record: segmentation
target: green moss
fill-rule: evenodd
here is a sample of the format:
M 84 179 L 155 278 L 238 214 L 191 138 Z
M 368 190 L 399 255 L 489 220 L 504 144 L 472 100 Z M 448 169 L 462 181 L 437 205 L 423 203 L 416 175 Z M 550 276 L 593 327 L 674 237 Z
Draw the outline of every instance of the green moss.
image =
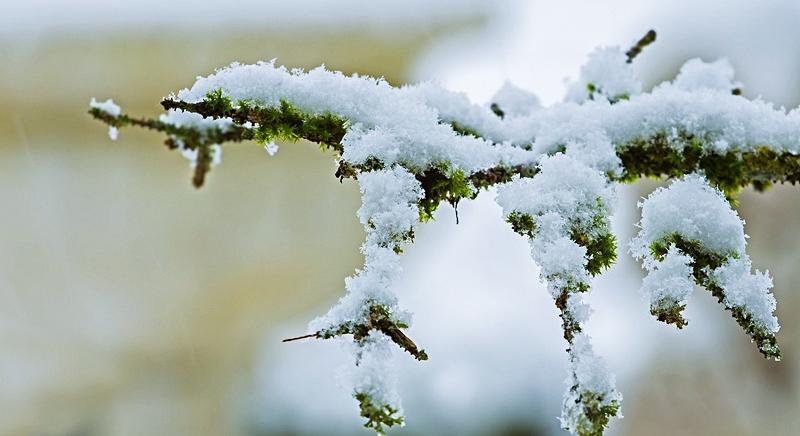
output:
M 612 265 L 616 260 L 616 239 L 614 235 L 607 231 L 598 235 L 591 237 L 574 227 L 570 234 L 571 239 L 587 249 L 587 260 L 586 271 L 595 276 Z
M 668 324 L 672 324 L 681 329 L 689 323 L 683 316 L 683 312 L 685 309 L 685 304 L 680 304 L 673 302 L 663 302 L 651 307 L 650 311 L 651 315 L 655 316 L 657 320 Z
M 510 182 L 515 174 L 523 178 L 530 178 L 535 176 L 539 170 L 535 167 L 527 166 L 517 166 L 513 167 L 503 166 L 498 166 L 489 169 L 477 172 L 469 176 L 469 181 L 476 190 L 486 189 L 497 184 Z
M 660 177 L 664 176 L 675 178 L 697 171 L 702 170 L 709 182 L 720 189 L 730 199 L 744 187 L 751 185 L 758 190 L 764 190 L 774 183 L 785 182 L 795 184 L 800 181 L 800 155 L 784 152 L 777 152 L 765 146 L 757 147 L 745 152 L 733 151 L 725 153 L 707 152 L 704 147 L 706 140 L 684 132 L 671 140 L 662 132 L 649 137 L 635 140 L 618 148 L 618 152 L 623 168 L 623 174 L 618 180 L 624 182 L 633 182 L 642 177 Z
M 250 122 L 254 124 L 254 139 L 258 142 L 263 143 L 276 140 L 293 141 L 304 139 L 318 143 L 324 148 L 330 148 L 341 154 L 342 148 L 340 143 L 346 132 L 347 121 L 329 113 L 318 115 L 309 115 L 298 110 L 286 100 L 281 100 L 278 107 L 261 107 L 253 105 L 246 101 L 237 101 L 237 108 L 232 118 L 239 123 Z
M 232 101 L 227 97 L 223 95 L 223 92 L 220 88 L 207 93 L 204 100 L 210 112 L 218 114 L 221 116 L 225 116 L 225 114 L 231 114 L 233 111 Z
M 353 396 L 359 403 L 360 415 L 367 420 L 363 427 L 374 430 L 379 435 L 384 435 L 386 428 L 403 425 L 403 417 L 399 414 L 399 410 L 387 404 L 377 404 L 370 395 L 362 392 L 354 392 Z
M 521 235 L 526 236 L 531 239 L 533 238 L 536 230 L 536 227 L 534 219 L 531 215 L 517 211 L 513 211 L 507 216 L 506 220 L 512 227 L 513 231 Z
M 420 173 L 416 174 L 417 179 L 421 185 L 425 195 L 418 203 L 419 213 L 421 222 L 425 222 L 433 219 L 433 214 L 441 203 L 445 201 L 456 207 L 459 201 L 465 198 L 469 199 L 474 198 L 475 194 L 469 180 L 461 169 L 451 169 L 448 164 L 442 163 L 431 167 Z
M 586 271 L 593 275 L 597 275 L 605 269 L 609 268 L 616 260 L 616 238 L 608 229 L 607 219 L 601 215 L 596 215 L 593 219 L 592 228 L 600 231 L 591 236 L 580 229 L 577 225 L 573 225 L 570 234 L 570 238 L 579 245 L 585 247 L 587 251 L 587 262 Z M 506 221 L 510 223 L 515 232 L 529 238 L 535 237 L 536 227 L 535 218 L 529 214 L 513 211 L 507 216 Z
M 587 91 L 589 100 L 595 100 L 596 96 L 603 95 L 603 89 L 591 82 L 587 84 Z M 620 101 L 629 100 L 630 96 L 626 93 L 613 96 L 606 96 L 611 104 L 614 104 Z
M 342 153 L 341 139 L 345 136 L 348 124 L 346 120 L 330 113 L 310 114 L 299 110 L 286 100 L 281 100 L 277 107 L 264 107 L 247 100 L 240 100 L 234 105 L 228 97 L 224 96 L 220 89 L 208 93 L 202 102 L 190 103 L 168 99 L 161 102 L 164 109 L 178 109 L 197 113 L 206 117 L 221 118 L 230 118 L 239 126 L 249 123 L 253 124 L 249 138 L 261 143 L 277 140 L 292 141 L 303 139 L 318 143 L 324 148 L 329 148 Z
M 450 121 L 449 123 L 452 129 L 458 134 L 464 136 L 473 136 L 479 138 L 483 136 L 477 130 L 467 126 L 459 123 L 455 121 Z
M 582 419 L 577 424 L 576 433 L 580 436 L 602 436 L 604 431 L 607 427 L 610 419 L 618 415 L 621 406 L 618 400 L 613 400 L 605 403 L 603 394 L 590 391 L 583 391 L 575 401 L 583 410 Z M 574 391 L 578 389 L 578 386 L 573 386 Z

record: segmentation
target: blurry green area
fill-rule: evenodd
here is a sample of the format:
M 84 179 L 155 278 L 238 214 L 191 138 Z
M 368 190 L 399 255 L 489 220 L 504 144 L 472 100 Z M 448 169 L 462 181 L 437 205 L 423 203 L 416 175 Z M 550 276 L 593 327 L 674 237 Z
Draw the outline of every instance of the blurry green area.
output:
M 258 32 L 186 34 L 172 33 L 99 35 L 87 34 L 50 34 L 32 41 L 0 41 L 4 62 L 0 63 L 0 196 L 4 207 L 0 220 L 0 392 L 0 435 L 211 435 L 248 433 L 247 423 L 241 414 L 255 353 L 263 351 L 263 336 L 299 314 L 322 313 L 342 293 L 343 279 L 362 263 L 358 248 L 363 237 L 355 213 L 360 203 L 356 184 L 336 181 L 334 160 L 311 143 L 281 144 L 280 153 L 271 158 L 256 144 L 233 145 L 223 151 L 223 164 L 213 170 L 205 188 L 198 191 L 191 187 L 189 162 L 162 145 L 163 137 L 150 132 L 123 130 L 117 143 L 109 140 L 104 127 L 85 114 L 90 97 L 112 98 L 131 114 L 158 115 L 162 96 L 191 84 L 196 74 L 206 74 L 233 61 L 250 62 L 274 59 L 290 67 L 313 67 L 325 62 L 328 68 L 381 76 L 393 83 L 403 83 L 411 58 L 434 35 L 417 33 L 388 37 L 356 32 L 281 34 Z

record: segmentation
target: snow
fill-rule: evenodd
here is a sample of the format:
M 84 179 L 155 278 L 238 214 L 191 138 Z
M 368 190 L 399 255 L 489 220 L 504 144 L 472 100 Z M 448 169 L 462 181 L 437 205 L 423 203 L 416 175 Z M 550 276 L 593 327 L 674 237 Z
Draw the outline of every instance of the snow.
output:
M 609 373 L 603 360 L 594 353 L 589 337 L 583 333 L 579 333 L 574 338 L 569 351 L 570 357 L 571 375 L 566 381 L 567 389 L 562 405 L 562 413 L 560 418 L 562 427 L 574 434 L 578 434 L 578 430 L 584 423 L 591 422 L 582 406 L 581 395 L 586 394 L 600 394 L 602 399 L 599 403 L 601 407 L 615 403 L 620 404 L 623 396 L 615 388 L 615 377 Z
M 541 278 L 546 282 L 552 298 L 557 300 L 566 292 L 567 298 L 563 318 L 581 324 L 588 320 L 591 310 L 582 300 L 578 285 L 590 283 L 587 269 L 587 249 L 570 238 L 572 228 L 592 237 L 608 231 L 607 220 L 616 197 L 613 187 L 602 173 L 568 154 L 558 153 L 552 156 L 542 157 L 538 165 L 539 173 L 533 178 L 515 178 L 510 182 L 498 187 L 497 203 L 502 207 L 506 218 L 513 212 L 526 214 L 534 218 L 534 233 L 530 242 L 532 259 L 541 267 Z M 589 421 L 584 404 L 580 399 L 585 395 L 602 397 L 602 406 L 621 399 L 621 394 L 616 390 L 613 376 L 609 374 L 602 359 L 594 354 L 588 336 L 578 331 L 569 331 L 572 336 L 569 347 L 571 370 L 563 403 L 561 421 L 562 427 L 576 434 L 581 424 Z
M 180 141 L 177 141 L 179 145 L 179 150 L 182 156 L 189 161 L 192 167 L 195 167 L 197 163 L 198 153 L 198 149 L 192 149 L 186 148 L 184 144 Z M 213 167 L 219 165 L 221 162 L 222 152 L 222 148 L 217 144 L 212 144 L 209 148 L 209 152 L 211 155 L 211 166 Z
M 605 211 L 615 200 L 614 190 L 602 173 L 565 154 L 558 153 L 553 156 L 543 157 L 539 163 L 539 173 L 533 178 L 516 178 L 509 183 L 499 187 L 497 201 L 507 215 L 514 211 L 528 214 L 535 217 L 550 212 L 556 213 L 586 232 L 592 232 L 593 218 L 599 214 L 605 216 Z
M 422 188 L 412 173 L 401 167 L 395 167 L 384 170 L 361 173 L 358 178 L 362 196 L 362 205 L 358 212 L 359 219 L 368 231 L 368 245 L 385 246 L 391 243 L 396 237 L 412 230 L 417 222 L 419 214 L 416 202 L 423 197 Z
M 698 241 L 700 249 L 724 259 L 724 263 L 708 273 L 711 281 L 722 289 L 725 306 L 732 309 L 738 308 L 751 317 L 756 326 L 764 331 L 774 333 L 778 331 L 779 325 L 774 313 L 776 302 L 771 293 L 772 281 L 767 272 L 751 271 L 751 261 L 745 250 L 746 238 L 741 220 L 719 190 L 710 186 L 702 175 L 691 174 L 671 183 L 668 187 L 657 189 L 640 204 L 642 215 L 639 234 L 630 242 L 631 252 L 639 259 L 643 260 L 645 268 L 650 271 L 643 285 L 644 291 L 655 301 L 685 302 L 691 290 L 688 278 L 691 271 L 688 257 L 672 246 L 663 260 L 656 259 L 650 249 L 651 243 L 660 241 L 673 234 L 677 234 L 690 241 Z
M 109 138 L 114 141 L 118 139 L 119 129 L 113 126 L 109 126 L 108 131 Z
M 506 81 L 491 99 L 491 103 L 496 103 L 503 112 L 506 117 L 524 116 L 529 115 L 542 107 L 540 100 L 536 95 L 511 83 Z
M 436 84 L 427 82 L 396 88 L 381 79 L 355 75 L 349 76 L 320 67 L 307 71 L 276 66 L 275 61 L 246 65 L 235 63 L 207 77 L 200 77 L 191 88 L 180 91 L 172 97 L 189 102 L 201 101 L 209 91 L 220 90 L 236 104 L 241 99 L 263 107 L 277 107 L 283 98 L 301 111 L 311 114 L 333 113 L 347 121 L 349 127 L 342 141 L 344 160 L 356 165 L 377 157 L 387 166 L 398 164 L 413 171 L 420 171 L 433 165 L 447 164 L 451 170 L 460 169 L 467 175 L 496 166 L 536 165 L 542 155 L 561 151 L 603 173 L 619 174 L 621 170 L 616 152 L 630 143 L 663 134 L 672 146 L 679 150 L 686 146 L 685 136 L 697 137 L 707 152 L 747 151 L 759 147 L 768 147 L 776 151 L 800 153 L 800 111 L 787 112 L 761 100 L 752 101 L 731 94 L 734 72 L 726 60 L 708 63 L 696 59 L 687 62 L 674 82 L 667 82 L 644 94 L 620 48 L 604 48 L 593 52 L 566 102 L 543 108 L 539 107 L 535 96 L 507 84 L 497 93 L 498 105 L 509 114 L 501 120 L 487 106 L 471 103 L 465 94 L 447 90 Z M 586 100 L 588 82 L 598 87 L 607 98 L 624 94 L 630 98 L 612 104 L 605 98 Z M 477 131 L 482 137 L 455 134 L 449 122 Z M 191 125 L 203 119 L 171 114 L 176 123 Z M 222 128 L 227 120 L 219 120 Z
M 349 367 L 345 374 L 345 380 L 350 383 L 352 389 L 356 392 L 367 394 L 375 405 L 388 405 L 398 410 L 402 416 L 402 406 L 396 390 L 396 380 L 391 362 L 392 352 L 396 348 L 390 338 L 381 332 L 372 330 L 360 344 L 349 344 L 356 358 L 356 365 Z
M 688 240 L 698 240 L 706 250 L 726 256 L 731 255 L 744 255 L 746 242 L 743 227 L 743 223 L 719 190 L 709 185 L 704 176 L 697 174 L 691 174 L 673 182 L 666 188 L 659 188 L 638 205 L 643 209 L 639 235 L 631 242 L 631 249 L 636 258 L 648 258 L 650 244 L 676 233 Z
M 364 325 L 367 321 L 369 306 L 380 305 L 387 310 L 394 321 L 410 325 L 410 314 L 399 308 L 396 295 L 392 291 L 392 285 L 401 272 L 398 253 L 394 249 L 400 246 L 416 225 L 419 215 L 416 203 L 422 196 L 422 189 L 414 175 L 404 168 L 398 166 L 359 174 L 358 179 L 362 196 L 362 205 L 357 214 L 367 234 L 367 238 L 361 249 L 365 257 L 365 267 L 344 281 L 348 293 L 323 316 L 316 319 L 310 323 L 309 330 L 316 332 L 335 329 L 339 326 L 350 323 Z M 400 410 L 399 398 L 393 388 L 393 375 L 387 363 L 392 345 L 390 339 L 382 333 L 372 330 L 367 337 L 356 344 L 357 370 L 353 372 L 351 379 L 352 388 L 357 392 L 367 393 L 376 404 L 387 404 Z
M 583 301 L 583 296 L 579 293 L 571 293 L 567 300 L 567 312 L 571 314 L 574 320 L 579 323 L 583 323 L 589 320 L 592 311 L 589 305 Z
M 266 152 L 269 156 L 273 156 L 277 154 L 279 147 L 274 141 L 271 141 L 266 144 L 265 144 L 264 148 Z
M 649 299 L 650 307 L 654 309 L 667 309 L 673 307 L 685 307 L 689 296 L 694 288 L 694 280 L 692 276 L 691 257 L 681 253 L 675 246 L 671 245 L 663 260 L 655 260 L 644 265 L 649 271 L 642 284 L 642 292 Z
M 751 260 L 747 257 L 737 259 L 733 258 L 711 272 L 711 276 L 715 283 L 722 288 L 725 296 L 723 303 L 730 308 L 741 308 L 752 317 L 756 325 L 765 331 L 775 333 L 779 330 L 778 320 L 773 314 L 776 307 L 776 300 L 770 292 L 773 283 L 767 272 L 756 271 L 751 274 Z
M 697 57 L 686 62 L 673 82 L 673 87 L 686 91 L 692 91 L 704 89 L 715 90 L 730 93 L 735 88 L 741 86 L 739 82 L 734 82 L 734 70 L 728 59 L 722 59 L 709 63 L 705 62 Z
M 164 123 L 171 124 L 177 127 L 189 127 L 197 129 L 203 132 L 209 129 L 215 128 L 224 132 L 233 125 L 233 121 L 229 118 L 214 119 L 204 117 L 196 113 L 179 110 L 168 110 L 167 112 L 159 116 L 159 120 Z
M 638 80 L 633 70 L 633 66 L 627 62 L 627 56 L 620 47 L 606 47 L 596 49 L 590 54 L 588 61 L 581 69 L 579 79 L 571 84 L 568 89 L 566 100 L 573 102 L 580 103 L 589 99 L 602 98 L 613 100 L 622 96 L 632 96 L 641 93 L 641 84 Z M 589 88 L 590 85 L 597 90 L 590 95 Z
M 191 88 L 180 91 L 175 97 L 183 101 L 194 102 L 201 101 L 208 92 L 220 89 L 233 101 L 246 100 L 261 106 L 276 107 L 283 98 L 300 110 L 312 114 L 334 113 L 352 123 L 342 142 L 345 148 L 343 159 L 356 165 L 371 157 L 378 157 L 387 165 L 399 163 L 408 168 L 421 169 L 438 162 L 447 162 L 469 174 L 500 164 L 513 165 L 529 164 L 535 161 L 534 154 L 508 143 L 493 145 L 485 139 L 458 135 L 447 125 L 440 124 L 438 111 L 426 105 L 420 93 L 402 88 L 394 88 L 383 80 L 355 75 L 349 76 L 320 67 L 305 72 L 298 69 L 290 71 L 284 67 L 276 67 L 273 62 L 250 65 L 233 64 L 205 78 L 200 77 Z
M 102 102 L 99 102 L 93 97 L 90 102 L 90 107 L 98 109 L 114 117 L 118 117 L 121 113 L 121 107 L 114 103 L 112 99 L 108 99 Z
M 171 124 L 177 127 L 188 127 L 196 129 L 203 135 L 213 129 L 225 132 L 233 126 L 233 121 L 229 118 L 223 118 L 219 119 L 207 118 L 195 113 L 178 110 L 170 110 L 159 116 L 159 120 L 164 123 Z M 181 139 L 173 135 L 172 138 L 177 145 L 183 157 L 190 161 L 192 168 L 197 164 L 198 150 L 187 148 Z M 211 164 L 212 167 L 220 165 L 222 156 L 222 148 L 217 144 L 212 144 L 209 148 L 212 157 Z

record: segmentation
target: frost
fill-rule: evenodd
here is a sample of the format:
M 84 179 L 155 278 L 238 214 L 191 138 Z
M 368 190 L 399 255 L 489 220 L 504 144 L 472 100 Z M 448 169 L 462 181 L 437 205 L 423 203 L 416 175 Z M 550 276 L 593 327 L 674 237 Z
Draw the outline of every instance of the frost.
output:
M 98 109 L 103 112 L 113 117 L 117 117 L 121 114 L 121 110 L 120 106 L 114 103 L 112 99 L 108 99 L 102 102 L 99 102 L 93 97 L 90 102 L 90 107 Z
M 109 138 L 112 140 L 116 140 L 118 139 L 119 129 L 113 126 L 109 126 L 108 131 Z

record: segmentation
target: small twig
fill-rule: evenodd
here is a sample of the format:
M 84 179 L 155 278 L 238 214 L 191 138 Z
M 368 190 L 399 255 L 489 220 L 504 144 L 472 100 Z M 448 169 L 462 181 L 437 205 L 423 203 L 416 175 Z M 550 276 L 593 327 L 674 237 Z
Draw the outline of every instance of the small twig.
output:
M 289 342 L 294 341 L 311 338 L 316 338 L 318 337 L 318 333 L 311 333 L 313 334 L 309 334 L 301 336 L 284 339 L 280 342 Z
M 626 52 L 627 58 L 627 63 L 631 63 L 641 52 L 644 48 L 652 43 L 656 40 L 656 32 L 651 29 Z
M 497 116 L 502 119 L 504 118 L 505 114 L 505 113 L 500 107 L 497 103 L 492 103 L 490 107 L 490 110 Z

